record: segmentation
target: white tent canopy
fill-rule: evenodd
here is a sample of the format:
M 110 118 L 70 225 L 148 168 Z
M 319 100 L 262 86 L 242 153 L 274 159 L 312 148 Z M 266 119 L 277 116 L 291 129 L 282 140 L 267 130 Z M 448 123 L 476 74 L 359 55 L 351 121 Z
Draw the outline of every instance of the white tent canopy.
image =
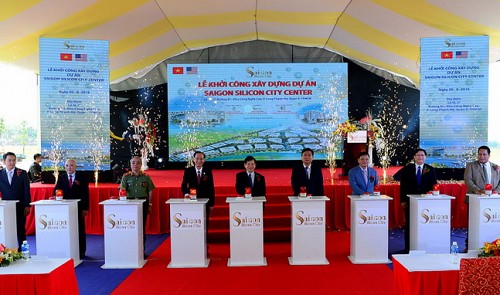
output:
M 257 40 L 269 41 L 306 47 L 322 48 L 360 62 L 409 79 L 415 86 L 419 87 L 419 54 L 420 38 L 436 36 L 490 35 L 490 62 L 500 60 L 500 2 L 495 0 L 480 0 L 473 2 L 466 0 L 434 0 L 426 1 L 404 0 L 312 0 L 308 1 L 286 0 L 218 0 L 214 1 L 198 0 L 177 1 L 171 0 L 84 0 L 78 1 L 56 0 L 26 0 L 20 1 L 0 0 L 0 62 L 12 64 L 38 72 L 38 37 L 90 39 L 110 40 L 110 60 L 112 85 L 132 77 L 139 78 L 165 60 L 183 53 L 215 46 Z

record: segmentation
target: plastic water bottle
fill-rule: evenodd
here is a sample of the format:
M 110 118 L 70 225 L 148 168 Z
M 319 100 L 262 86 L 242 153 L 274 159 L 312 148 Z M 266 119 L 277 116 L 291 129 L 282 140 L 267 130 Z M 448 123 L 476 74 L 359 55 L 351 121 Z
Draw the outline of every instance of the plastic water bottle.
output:
M 25 240 L 24 240 L 21 246 L 21 250 L 23 255 L 23 257 L 25 260 L 29 260 L 30 259 L 29 246 L 28 242 Z
M 453 242 L 451 248 L 451 262 L 454 264 L 458 264 L 459 260 L 458 256 L 459 250 L 459 248 L 457 242 Z

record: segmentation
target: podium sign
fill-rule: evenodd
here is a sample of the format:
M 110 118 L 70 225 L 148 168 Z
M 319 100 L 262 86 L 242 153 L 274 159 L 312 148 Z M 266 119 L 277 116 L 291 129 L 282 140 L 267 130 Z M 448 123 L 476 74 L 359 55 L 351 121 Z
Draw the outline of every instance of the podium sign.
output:
M 456 198 L 446 195 L 408 195 L 410 202 L 410 250 L 422 250 L 433 254 L 450 253 L 450 239 L 451 217 L 450 200 Z
M 388 258 L 388 223 L 389 225 L 388 201 L 393 199 L 385 195 L 379 196 L 362 196 L 350 195 L 351 203 L 351 211 L 350 220 L 351 236 L 350 256 L 348 257 L 353 264 L 371 264 L 382 263 L 386 264 L 391 262 Z
M 482 248 L 485 242 L 491 242 L 500 236 L 500 195 L 483 195 L 469 194 L 469 224 L 468 233 L 469 241 L 468 248 L 471 250 L 476 250 Z
M 81 263 L 79 255 L 78 215 L 77 203 L 81 200 L 70 199 L 61 201 L 43 200 L 31 203 L 35 208 L 35 223 L 36 237 L 37 255 L 42 256 L 46 256 L 50 258 L 73 258 L 75 267 Z
M 259 197 L 245 198 L 240 197 L 236 198 L 227 198 L 226 202 L 230 205 L 229 211 L 230 243 L 230 257 L 228 261 L 228 266 L 260 266 L 267 265 L 266 259 L 263 255 L 263 204 L 266 200 L 265 197 Z
M 324 196 L 316 196 L 304 198 L 289 196 L 289 199 L 292 204 L 292 257 L 289 257 L 289 264 L 294 265 L 322 265 L 329 264 L 325 254 L 325 232 L 326 228 L 325 211 L 325 201 L 331 200 Z
M 17 239 L 17 234 L 16 211 L 16 206 L 17 200 L 0 200 L 0 243 L 1 243 L 8 248 L 12 248 L 16 249 L 19 247 Z
M 204 198 L 195 200 L 173 199 L 169 200 L 165 203 L 170 204 L 171 256 L 171 261 L 168 267 L 173 268 L 208 267 L 209 261 L 207 254 L 205 207 L 209 199 Z
M 144 258 L 143 225 L 142 207 L 145 200 L 129 200 L 125 201 L 113 200 L 108 200 L 98 203 L 104 206 L 104 234 L 105 256 L 105 263 L 102 267 L 103 269 L 120 268 L 141 268 L 146 262 Z

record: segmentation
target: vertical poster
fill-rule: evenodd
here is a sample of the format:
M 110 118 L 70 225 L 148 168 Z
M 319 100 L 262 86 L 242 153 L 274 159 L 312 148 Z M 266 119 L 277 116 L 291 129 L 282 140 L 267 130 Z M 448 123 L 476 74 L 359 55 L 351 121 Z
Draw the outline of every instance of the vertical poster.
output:
M 465 163 L 473 158 L 477 147 L 488 143 L 488 83 L 489 61 L 489 36 L 473 36 L 471 37 L 447 37 L 421 38 L 421 88 L 420 111 L 420 147 L 427 149 L 429 163 L 445 167 L 465 167 Z
M 109 42 L 101 40 L 80 40 L 74 39 L 40 38 L 40 109 L 41 131 L 41 146 L 45 166 L 62 165 L 67 158 L 74 158 L 77 162 L 80 170 L 90 170 L 109 169 L 110 156 L 109 131 Z

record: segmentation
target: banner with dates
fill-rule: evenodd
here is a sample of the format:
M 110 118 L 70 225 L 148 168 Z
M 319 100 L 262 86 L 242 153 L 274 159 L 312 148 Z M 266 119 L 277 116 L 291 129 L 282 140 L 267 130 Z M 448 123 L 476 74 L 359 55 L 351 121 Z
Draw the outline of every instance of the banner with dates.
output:
M 347 63 L 333 63 L 285 64 L 204 64 L 186 65 L 176 64 L 168 65 L 168 105 L 169 161 L 181 162 L 192 157 L 188 151 L 196 149 L 204 152 L 211 161 L 241 161 L 244 154 L 253 154 L 258 160 L 295 160 L 302 149 L 308 147 L 316 151 L 315 158 L 324 160 L 328 137 L 334 129 L 324 131 L 324 127 L 329 124 L 336 129 L 338 123 L 348 120 Z
M 421 88 L 420 111 L 420 146 L 428 150 L 428 163 L 441 164 L 446 167 L 465 167 L 465 162 L 473 159 L 468 159 L 468 155 L 479 146 L 488 143 L 488 84 L 489 62 L 489 36 L 485 36 L 445 37 L 421 38 Z
M 109 42 L 101 40 L 84 40 L 70 39 L 40 38 L 40 101 L 41 145 L 45 168 L 55 164 L 62 165 L 67 158 L 75 158 L 80 170 L 109 169 L 110 156 L 109 129 Z

